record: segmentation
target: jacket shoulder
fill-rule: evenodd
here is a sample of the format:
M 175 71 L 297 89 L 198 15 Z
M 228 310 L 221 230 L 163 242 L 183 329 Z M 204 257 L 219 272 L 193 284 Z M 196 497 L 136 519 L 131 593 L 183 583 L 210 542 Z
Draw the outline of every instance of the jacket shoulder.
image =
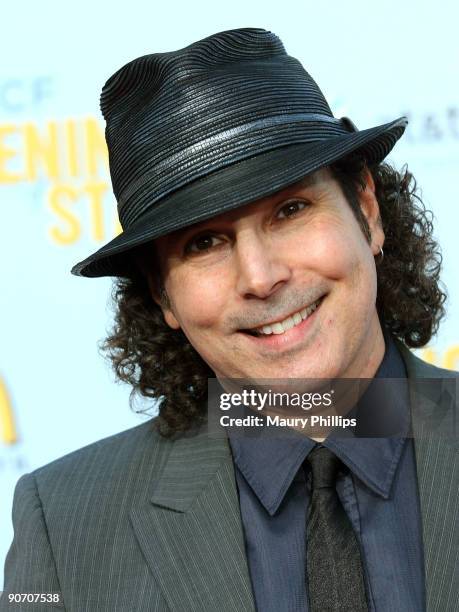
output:
M 129 593 L 135 609 L 147 609 L 150 602 L 156 611 L 166 609 L 159 605 L 160 596 L 139 548 L 134 542 L 130 517 L 133 508 L 145 506 L 151 497 L 156 481 L 167 459 L 172 444 L 153 429 L 153 419 L 130 429 L 95 442 L 61 457 L 21 477 L 16 486 L 13 505 L 14 538 L 5 562 L 5 589 L 11 592 L 62 592 L 66 609 L 79 610 L 97 609 L 109 610 L 120 609 L 120 601 Z M 95 607 L 87 608 L 91 600 Z M 107 590 L 106 585 L 116 585 Z
M 406 345 L 396 338 L 395 337 L 395 342 L 405 362 L 409 376 L 417 378 L 459 378 L 459 371 L 442 368 L 426 362 L 414 353 Z
M 155 418 L 119 433 L 97 441 L 67 454 L 33 471 L 39 494 L 43 501 L 51 498 L 55 501 L 66 496 L 73 497 L 77 494 L 88 494 L 92 491 L 99 496 L 104 489 L 109 490 L 109 483 L 123 483 L 127 487 L 132 486 L 136 480 L 146 476 L 145 466 L 149 466 L 147 472 L 152 476 L 159 471 L 168 454 L 170 442 L 160 436 L 154 427 Z

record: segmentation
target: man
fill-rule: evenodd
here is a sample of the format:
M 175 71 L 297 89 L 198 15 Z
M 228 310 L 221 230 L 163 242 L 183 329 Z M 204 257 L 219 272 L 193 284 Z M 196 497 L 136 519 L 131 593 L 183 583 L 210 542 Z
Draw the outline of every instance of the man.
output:
M 114 610 L 235 611 L 261 610 L 448 612 L 459 609 L 459 588 L 457 578 L 459 477 L 453 394 L 457 374 L 423 363 L 406 348 L 425 346 L 437 329 L 445 297 L 439 286 L 439 254 L 424 210 L 417 203 L 409 173 L 401 175 L 382 161 L 406 128 L 405 118 L 359 132 L 350 119 L 335 119 L 319 88 L 297 60 L 289 57 L 277 36 L 260 29 L 241 29 L 216 34 L 176 52 L 147 55 L 124 66 L 107 81 L 101 95 L 112 180 L 124 232 L 72 270 L 86 277 L 118 276 L 116 326 L 105 344 L 119 377 L 142 394 L 159 400 L 159 416 L 154 420 L 81 449 L 22 477 L 16 487 L 13 509 L 15 536 L 5 564 L 6 593 L 62 593 L 61 607 L 80 612 Z M 399 379 L 401 392 L 387 394 L 381 407 L 368 406 L 363 434 L 360 421 L 347 438 L 327 429 L 326 435 L 287 435 L 277 439 L 235 435 L 213 436 L 207 426 L 207 383 L 214 376 L 224 387 L 226 379 Z M 387 414 L 397 426 L 396 436 L 384 434 Z M 384 435 L 367 435 L 382 416 Z M 0 610 L 29 608 L 9 603 L 4 595 Z M 35 609 L 54 609 L 48 602 Z M 427 388 L 420 382 L 436 378 Z

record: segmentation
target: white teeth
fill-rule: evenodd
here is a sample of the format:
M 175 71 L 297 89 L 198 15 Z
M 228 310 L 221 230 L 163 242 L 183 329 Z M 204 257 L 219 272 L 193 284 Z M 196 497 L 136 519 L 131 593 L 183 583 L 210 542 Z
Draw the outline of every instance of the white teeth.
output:
M 299 324 L 311 314 L 317 307 L 320 300 L 317 300 L 314 304 L 288 317 L 283 321 L 269 325 L 266 325 L 261 328 L 254 330 L 260 335 L 281 334 Z
M 306 308 L 300 311 L 300 315 L 301 315 L 303 321 L 306 317 L 307 318 L 309 312 L 308 308 Z
M 284 329 L 284 331 L 287 331 L 289 329 L 290 329 L 295 326 L 295 323 L 292 315 L 282 322 L 282 325 Z

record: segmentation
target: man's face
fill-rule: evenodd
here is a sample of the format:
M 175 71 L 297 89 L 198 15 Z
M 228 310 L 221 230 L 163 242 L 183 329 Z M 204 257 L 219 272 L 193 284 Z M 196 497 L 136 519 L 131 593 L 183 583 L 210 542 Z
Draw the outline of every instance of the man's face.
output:
M 275 194 L 157 239 L 155 245 L 169 304 L 162 304 L 165 321 L 173 329 L 181 329 L 196 350 L 219 378 L 303 378 L 372 377 L 384 355 L 384 341 L 375 306 L 377 285 L 374 257 L 384 242 L 384 235 L 378 221 L 379 211 L 371 176 L 367 175 L 367 188 L 358 194 L 361 207 L 370 227 L 373 242 L 368 243 L 338 184 L 328 169 L 323 169 Z M 264 326 L 267 333 L 252 332 Z M 159 301 L 151 283 L 155 301 Z

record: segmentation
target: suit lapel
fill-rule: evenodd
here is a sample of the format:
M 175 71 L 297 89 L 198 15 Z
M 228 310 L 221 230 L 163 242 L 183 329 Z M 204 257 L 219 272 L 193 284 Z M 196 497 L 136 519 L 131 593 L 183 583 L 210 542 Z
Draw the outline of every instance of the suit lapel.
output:
M 452 372 L 433 367 L 419 359 L 401 344 L 397 343 L 406 364 L 410 386 L 412 418 L 419 491 L 423 526 L 423 537 L 425 561 L 427 612 L 446 612 L 459 610 L 459 568 L 458 563 L 459 541 L 459 460 L 457 430 L 457 373 Z M 442 378 L 442 383 L 434 384 L 424 379 Z
M 154 490 L 150 500 L 142 507 L 137 507 L 130 512 L 134 530 L 145 557 L 160 586 L 171 611 L 190 611 L 209 612 L 217 610 L 228 612 L 251 612 L 255 610 L 246 557 L 236 484 L 229 446 L 226 438 L 210 438 L 204 430 L 194 436 L 180 438 L 172 443 L 172 449 L 161 477 Z

